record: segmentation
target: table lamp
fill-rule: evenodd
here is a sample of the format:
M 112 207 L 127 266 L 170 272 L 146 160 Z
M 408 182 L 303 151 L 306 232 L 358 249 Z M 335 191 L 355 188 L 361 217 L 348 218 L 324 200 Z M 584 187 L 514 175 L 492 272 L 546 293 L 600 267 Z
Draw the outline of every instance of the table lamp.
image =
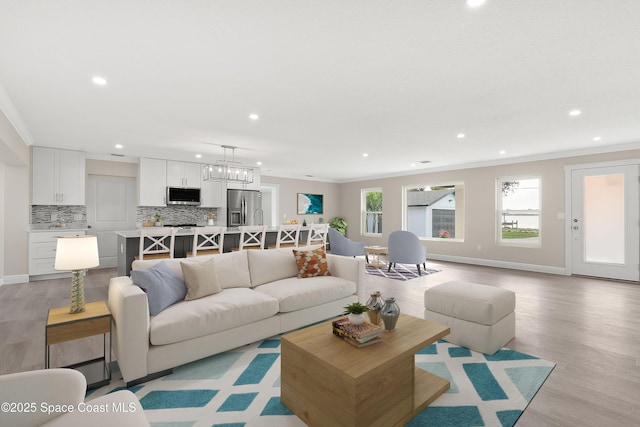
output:
M 83 270 L 99 265 L 99 257 L 97 241 L 97 236 L 93 235 L 80 235 L 76 236 L 58 236 L 54 270 L 72 271 L 72 289 L 71 296 L 70 313 L 79 313 L 85 310 L 83 275 Z

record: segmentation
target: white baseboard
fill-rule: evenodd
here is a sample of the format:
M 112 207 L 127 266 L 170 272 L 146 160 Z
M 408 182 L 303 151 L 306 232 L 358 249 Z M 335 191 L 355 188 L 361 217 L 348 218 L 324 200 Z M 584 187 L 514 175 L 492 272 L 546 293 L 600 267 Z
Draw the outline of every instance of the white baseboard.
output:
M 25 283 L 29 282 L 29 275 L 25 274 L 23 275 L 19 275 L 5 276 L 2 278 L 0 278 L 0 285 L 10 284 Z
M 427 253 L 427 261 L 432 260 L 436 260 L 460 263 L 485 266 L 519 270 L 562 275 L 569 275 L 564 267 L 557 267 L 541 265 L 528 264 L 495 260 L 447 255 L 435 254 Z

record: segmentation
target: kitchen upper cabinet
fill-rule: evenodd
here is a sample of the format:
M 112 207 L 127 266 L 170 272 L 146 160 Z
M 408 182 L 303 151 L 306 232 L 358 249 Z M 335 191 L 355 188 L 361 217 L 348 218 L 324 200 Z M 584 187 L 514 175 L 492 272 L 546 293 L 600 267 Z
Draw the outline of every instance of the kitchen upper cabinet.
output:
M 202 181 L 201 186 L 201 207 L 206 208 L 214 208 L 223 207 L 222 203 L 223 199 L 226 195 L 226 188 L 223 182 L 219 181 Z
M 167 186 L 178 187 L 200 188 L 201 178 L 201 165 L 196 163 L 171 161 L 167 161 Z
M 243 189 L 256 190 L 260 190 L 261 184 L 261 178 L 260 174 L 261 170 L 258 168 L 254 168 L 253 182 L 249 184 L 236 183 L 230 181 L 226 184 L 228 189 Z
M 33 147 L 32 156 L 32 205 L 85 205 L 85 152 L 63 150 L 41 147 Z
M 146 158 L 140 158 L 139 164 L 138 183 L 139 181 L 138 206 L 166 206 L 167 169 L 167 161 L 163 160 Z

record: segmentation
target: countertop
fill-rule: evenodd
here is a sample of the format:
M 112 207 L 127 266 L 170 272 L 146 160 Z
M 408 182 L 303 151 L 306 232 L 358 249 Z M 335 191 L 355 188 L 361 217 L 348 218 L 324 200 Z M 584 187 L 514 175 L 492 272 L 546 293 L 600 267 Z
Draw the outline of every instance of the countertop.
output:
M 139 237 L 139 229 L 135 230 L 130 230 L 116 231 L 117 235 L 127 238 L 135 238 Z M 175 236 L 184 236 L 193 235 L 194 231 L 192 227 L 187 227 L 183 228 L 181 226 Z M 225 233 L 226 234 L 240 234 L 239 228 L 235 227 L 227 227 Z M 267 227 L 267 232 L 276 232 L 278 231 L 277 227 Z M 156 227 L 145 227 L 148 229 L 153 229 Z M 307 229 L 306 227 L 302 227 L 301 230 Z
M 64 231 L 86 231 L 89 229 L 85 223 L 69 223 L 62 227 L 57 227 L 53 224 L 31 224 L 30 227 L 29 232 L 41 232 Z

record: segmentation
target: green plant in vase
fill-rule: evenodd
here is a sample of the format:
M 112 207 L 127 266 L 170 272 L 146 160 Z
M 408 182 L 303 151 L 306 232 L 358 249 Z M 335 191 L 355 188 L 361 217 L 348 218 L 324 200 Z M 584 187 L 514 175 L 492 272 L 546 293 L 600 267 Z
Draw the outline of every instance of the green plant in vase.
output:
M 344 307 L 345 311 L 349 314 L 348 319 L 349 317 L 349 322 L 355 325 L 361 324 L 366 321 L 365 313 L 370 309 L 365 305 L 359 302 L 355 302 Z
M 329 226 L 339 232 L 344 236 L 346 237 L 346 232 L 348 225 L 348 224 L 345 218 L 341 217 L 335 217 L 329 220 Z

